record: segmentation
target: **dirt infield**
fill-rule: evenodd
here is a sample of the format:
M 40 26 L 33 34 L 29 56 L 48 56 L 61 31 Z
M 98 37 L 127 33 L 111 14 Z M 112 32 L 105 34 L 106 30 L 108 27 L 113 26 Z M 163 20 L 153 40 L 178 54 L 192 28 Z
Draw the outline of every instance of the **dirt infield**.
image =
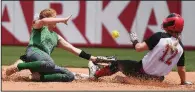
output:
M 164 81 L 161 83 L 149 81 L 141 81 L 134 79 L 132 79 L 132 82 L 128 84 L 122 83 L 120 81 L 116 80 L 116 76 L 125 76 L 121 73 L 120 72 L 109 77 L 101 77 L 99 81 L 81 80 L 76 80 L 72 82 L 66 83 L 68 82 L 28 82 L 23 80 L 23 78 L 27 77 L 30 73 L 28 70 L 23 70 L 23 71 L 16 73 L 11 76 L 9 81 L 2 81 L 2 90 L 5 91 L 9 90 L 10 92 L 12 90 L 17 91 L 15 90 L 19 91 L 23 90 L 34 91 L 40 90 L 41 91 L 65 91 L 66 90 L 71 91 L 69 90 L 78 91 L 85 90 L 106 91 L 111 90 L 109 91 L 115 90 L 113 91 L 120 90 L 126 91 L 129 90 L 145 90 L 168 90 L 173 91 L 177 90 L 190 91 L 195 90 L 195 85 L 183 86 L 185 85 L 179 85 L 180 81 L 179 77 L 177 73 L 178 72 L 171 72 L 167 77 L 166 75 L 165 81 Z M 67 68 L 70 70 L 74 72 L 88 74 L 88 69 L 84 68 Z M 195 72 L 187 72 L 187 80 L 191 81 L 191 82 L 195 83 Z M 2 69 L 2 72 L 4 72 L 4 69 Z M 23 77 L 19 77 L 20 74 Z M 5 68 L 5 66 L 2 67 Z

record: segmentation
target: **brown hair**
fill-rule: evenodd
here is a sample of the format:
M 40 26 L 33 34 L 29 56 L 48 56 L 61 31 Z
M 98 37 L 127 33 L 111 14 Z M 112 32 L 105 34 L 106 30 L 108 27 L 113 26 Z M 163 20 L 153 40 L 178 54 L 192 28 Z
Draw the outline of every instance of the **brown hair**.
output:
M 48 18 L 48 17 L 52 17 L 56 16 L 56 11 L 54 9 L 50 8 L 46 9 L 45 9 L 40 12 L 39 19 Z

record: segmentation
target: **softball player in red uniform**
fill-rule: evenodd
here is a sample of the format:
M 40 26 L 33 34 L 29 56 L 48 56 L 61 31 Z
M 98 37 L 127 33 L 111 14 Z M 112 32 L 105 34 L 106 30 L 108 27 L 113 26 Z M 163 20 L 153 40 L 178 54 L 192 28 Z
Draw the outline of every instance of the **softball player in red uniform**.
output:
M 97 65 L 90 61 L 88 65 L 90 73 L 89 74 L 91 78 L 96 78 L 96 79 L 103 76 L 108 76 L 113 74 L 119 71 L 123 72 L 125 75 L 148 79 L 156 79 L 162 81 L 164 80 L 164 76 L 171 72 L 172 68 L 176 65 L 177 65 L 178 73 L 180 77 L 182 86 L 183 85 L 188 84 L 192 84 L 191 82 L 187 82 L 186 80 L 185 63 L 185 59 L 183 45 L 180 39 L 180 36 L 183 30 L 184 22 L 183 18 L 178 14 L 174 13 L 171 13 L 168 17 L 163 20 L 162 27 L 166 32 L 158 32 L 154 34 L 143 42 L 138 42 L 138 39 L 136 34 L 132 32 L 131 34 L 130 32 L 130 39 L 133 44 L 134 47 L 137 52 L 140 52 L 148 50 L 150 51 L 143 57 L 143 59 L 138 62 L 133 60 L 115 60 L 109 65 L 101 69 L 99 69 L 98 65 Z

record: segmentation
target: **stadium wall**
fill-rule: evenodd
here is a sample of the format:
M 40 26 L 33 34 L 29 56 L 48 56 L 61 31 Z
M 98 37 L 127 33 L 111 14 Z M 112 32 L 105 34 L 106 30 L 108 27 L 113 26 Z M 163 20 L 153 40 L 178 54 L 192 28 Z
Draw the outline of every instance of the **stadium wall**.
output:
M 173 12 L 181 14 L 185 20 L 185 24 L 184 29 L 182 36 L 182 40 L 186 49 L 191 49 L 195 50 L 195 35 L 194 37 L 195 31 L 194 32 L 195 26 L 195 11 L 192 9 L 195 9 L 195 1 L 2 1 L 2 14 L 1 19 L 2 23 L 1 27 L 2 33 L 2 45 L 27 45 L 28 43 L 31 30 L 31 26 L 34 15 L 39 13 L 43 9 L 50 7 L 56 9 L 57 13 L 58 13 L 57 17 L 66 17 L 72 14 L 72 17 L 67 26 L 63 24 L 58 24 L 55 31 L 63 37 L 69 42 L 76 46 L 85 47 L 115 47 L 120 48 L 132 47 L 132 44 L 129 40 L 128 31 L 135 31 L 138 36 L 140 41 L 146 39 L 154 33 L 157 32 L 162 31 L 161 26 L 162 20 L 168 15 Z M 114 30 L 118 30 L 120 33 L 120 37 L 116 39 L 111 38 L 111 32 Z

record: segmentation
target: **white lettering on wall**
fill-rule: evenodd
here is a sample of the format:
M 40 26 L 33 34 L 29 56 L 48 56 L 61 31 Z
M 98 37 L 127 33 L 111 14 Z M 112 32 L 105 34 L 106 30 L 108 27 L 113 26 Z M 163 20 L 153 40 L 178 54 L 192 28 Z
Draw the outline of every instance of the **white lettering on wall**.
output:
M 117 44 L 122 45 L 127 45 L 130 43 L 129 36 L 125 27 L 118 18 L 127 6 L 132 1 L 122 1 L 124 2 L 116 1 L 110 1 L 103 10 L 103 1 L 86 1 L 86 7 L 84 11 L 86 12 L 85 21 L 80 21 L 80 25 L 85 26 L 85 30 L 80 30 L 72 20 L 76 19 L 80 13 L 84 14 L 80 10 L 80 1 L 34 1 L 34 13 L 40 13 L 40 11 L 46 8 L 49 8 L 51 3 L 58 3 L 62 5 L 62 14 L 56 17 L 66 17 L 72 14 L 72 18 L 69 21 L 67 26 L 63 24 L 57 24 L 57 27 L 61 33 L 63 37 L 65 37 L 67 41 L 73 44 L 84 44 L 88 45 L 87 40 L 88 40 L 90 44 L 96 44 L 103 45 L 102 42 L 103 35 L 102 28 L 103 25 L 111 35 L 112 30 L 118 29 L 120 33 L 120 37 L 115 40 Z M 139 5 L 136 13 L 135 19 L 133 21 L 130 31 L 136 32 L 138 36 L 140 41 L 142 41 L 146 30 L 148 28 L 155 33 L 156 32 L 162 31 L 161 26 L 162 20 L 169 15 L 170 11 L 169 6 L 168 8 L 167 1 L 140 1 L 138 5 Z M 7 8 L 8 16 L 10 21 L 2 21 L 2 26 L 12 34 L 15 38 L 21 42 L 28 42 L 29 40 L 28 26 L 27 26 L 24 14 L 22 7 L 20 3 L 22 1 L 2 1 L 2 14 L 6 6 Z M 195 11 L 193 11 L 195 3 L 194 1 L 182 1 L 181 12 L 184 19 L 184 29 L 182 35 L 182 39 L 184 46 L 195 46 L 195 44 L 193 41 L 195 38 L 194 33 L 195 25 L 194 27 L 195 21 Z M 155 25 L 148 25 L 149 19 L 153 9 L 157 24 Z M 81 31 L 85 31 L 84 35 L 81 34 Z M 33 12 L 32 10 L 28 12 Z M 130 19 L 126 21 L 131 21 Z M 86 35 L 86 39 L 84 38 Z
M 168 15 L 169 15 L 169 9 L 166 3 L 166 1 L 143 1 L 139 4 L 138 8 L 135 20 L 134 20 L 131 31 L 134 32 L 136 32 L 139 37 L 139 40 L 142 41 L 144 37 L 145 29 L 146 31 L 147 25 L 154 33 L 157 32 L 162 31 L 161 28 L 161 24 L 163 19 Z M 148 25 L 149 18 L 151 14 L 152 9 L 154 9 L 155 17 L 156 17 L 157 25 L 155 26 Z
M 119 16 L 122 12 L 127 6 L 130 1 L 125 1 L 121 2 L 117 1 L 110 1 L 108 5 L 107 5 L 103 11 L 102 10 L 102 4 L 103 6 L 102 2 L 96 2 L 98 3 L 97 7 L 96 22 L 96 31 L 101 32 L 98 34 L 101 34 L 97 36 L 102 37 L 101 35 L 102 35 L 102 26 L 101 27 L 102 23 L 109 32 L 111 34 L 112 31 L 116 29 L 120 32 L 120 34 L 122 37 L 117 38 L 116 41 L 118 44 L 128 44 L 129 40 L 129 37 L 127 31 L 118 18 Z
M 195 39 L 195 35 L 194 37 L 195 31 L 194 32 L 195 28 L 195 11 L 192 9 L 195 9 L 195 1 L 182 1 L 182 7 L 181 5 L 182 9 L 182 15 L 184 19 L 184 28 L 182 34 L 182 41 L 184 45 L 191 46 L 195 46 L 195 41 L 194 41 Z
M 11 2 L 9 1 L 6 1 L 2 2 L 2 8 L 3 6 L 2 10 L 3 8 L 2 12 L 5 8 L 6 5 L 8 12 L 8 16 L 10 20 L 9 22 L 2 22 L 2 26 L 3 26 L 14 36 L 21 42 L 28 42 L 29 40 L 29 36 L 28 29 L 25 19 L 21 6 L 19 1 L 15 1 Z M 21 33 L 24 34 L 26 35 L 21 35 Z
M 90 43 L 95 44 L 101 44 L 102 40 L 102 28 L 100 23 L 97 23 L 98 20 L 96 14 L 97 16 L 97 7 L 98 3 L 96 2 L 102 2 L 100 1 L 87 1 L 86 6 L 86 26 L 85 24 L 86 28 L 86 36 L 88 39 Z

